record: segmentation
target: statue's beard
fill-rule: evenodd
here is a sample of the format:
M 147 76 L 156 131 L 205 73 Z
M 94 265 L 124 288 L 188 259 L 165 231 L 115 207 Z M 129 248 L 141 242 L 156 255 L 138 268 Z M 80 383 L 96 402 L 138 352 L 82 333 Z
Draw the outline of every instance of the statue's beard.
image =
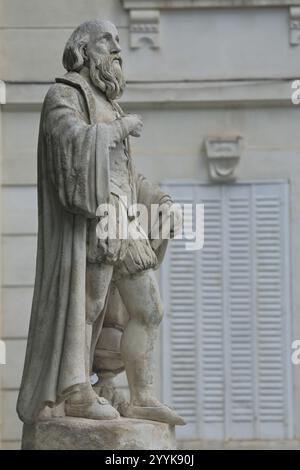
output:
M 90 57 L 90 77 L 94 85 L 98 88 L 103 92 L 104 92 L 108 99 L 113 100 L 121 96 L 125 88 L 125 80 L 122 69 L 122 63 L 120 57 L 118 56 L 107 55 L 102 57 L 97 61 Z

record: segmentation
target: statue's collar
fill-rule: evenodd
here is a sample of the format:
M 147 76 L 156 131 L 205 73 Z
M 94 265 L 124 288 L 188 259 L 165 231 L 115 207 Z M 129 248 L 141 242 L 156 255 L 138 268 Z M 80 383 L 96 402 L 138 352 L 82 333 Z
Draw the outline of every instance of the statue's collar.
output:
M 96 122 L 96 107 L 95 98 L 92 90 L 86 79 L 76 72 L 67 72 L 63 77 L 59 77 L 54 80 L 58 83 L 63 83 L 78 88 L 82 93 L 85 98 L 89 115 L 89 119 L 92 125 Z
M 58 83 L 63 83 L 78 88 L 82 93 L 85 98 L 87 105 L 89 115 L 89 119 L 91 124 L 95 124 L 97 122 L 96 115 L 96 99 L 94 95 L 94 91 L 88 81 L 80 74 L 76 72 L 67 72 L 63 77 L 59 77 L 54 80 Z M 123 111 L 119 104 L 114 100 L 113 105 L 121 115 L 125 115 Z

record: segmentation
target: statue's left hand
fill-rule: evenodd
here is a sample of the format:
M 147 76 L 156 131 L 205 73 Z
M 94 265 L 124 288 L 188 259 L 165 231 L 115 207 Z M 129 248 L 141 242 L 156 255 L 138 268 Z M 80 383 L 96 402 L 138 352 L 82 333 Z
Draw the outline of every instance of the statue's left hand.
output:
M 142 119 L 141 116 L 134 114 L 128 114 L 122 118 L 123 121 L 129 130 L 129 134 L 132 136 L 136 137 L 140 137 L 143 125 Z
M 151 241 L 151 245 L 154 250 L 158 249 L 164 239 L 174 238 L 181 231 L 182 225 L 182 214 L 180 209 L 178 205 L 173 204 L 172 200 L 164 203 L 159 206 L 159 219 L 157 219 L 156 223 L 159 223 L 161 235 L 159 239 L 154 239 Z

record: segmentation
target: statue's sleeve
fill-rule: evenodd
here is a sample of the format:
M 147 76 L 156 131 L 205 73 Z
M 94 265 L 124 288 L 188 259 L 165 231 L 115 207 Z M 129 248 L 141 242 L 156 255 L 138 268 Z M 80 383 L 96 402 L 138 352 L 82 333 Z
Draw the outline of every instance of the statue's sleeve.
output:
M 110 126 L 102 123 L 92 125 L 88 123 L 87 112 L 82 96 L 78 90 L 69 86 L 58 84 L 51 89 L 45 100 L 41 126 L 42 138 L 42 158 L 45 177 L 50 179 L 53 185 L 53 189 L 57 194 L 61 203 L 67 211 L 77 214 L 81 214 L 89 218 L 94 218 L 99 204 L 108 202 L 109 190 L 109 168 Z
M 111 148 L 115 148 L 117 144 L 123 141 L 129 134 L 129 130 L 127 126 L 122 118 L 118 118 L 113 121 L 107 125 L 109 128 L 109 147 Z
M 145 205 L 149 207 L 153 204 L 158 204 L 160 205 L 165 203 L 172 202 L 172 198 L 166 193 L 161 190 L 159 186 L 148 181 L 143 175 L 137 174 L 136 178 L 137 198 L 137 202 Z
M 137 202 L 146 206 L 147 207 L 148 219 L 147 226 L 148 230 L 148 234 L 151 244 L 151 235 L 153 227 L 157 219 L 159 211 L 159 206 L 164 205 L 162 204 L 172 203 L 172 199 L 169 194 L 162 191 L 159 186 L 150 182 L 141 174 L 137 174 L 136 179 L 137 198 Z M 167 247 L 168 239 L 164 239 L 154 249 L 156 255 L 158 260 L 159 266 L 162 261 L 164 257 Z M 154 213 L 151 207 L 152 204 L 155 204 L 157 208 L 157 214 Z

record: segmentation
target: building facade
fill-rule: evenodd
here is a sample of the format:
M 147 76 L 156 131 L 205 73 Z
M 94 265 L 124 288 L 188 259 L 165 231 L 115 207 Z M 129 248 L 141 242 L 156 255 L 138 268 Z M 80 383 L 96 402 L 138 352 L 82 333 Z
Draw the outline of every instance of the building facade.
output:
M 1 398 L 2 448 L 19 448 L 22 428 L 15 411 L 24 358 L 34 279 L 37 231 L 36 178 L 36 151 L 40 110 L 45 95 L 54 78 L 64 73 L 61 61 L 63 47 L 75 26 L 88 19 L 109 19 L 118 26 L 128 86 L 121 103 L 126 111 L 140 113 L 145 121 L 142 137 L 131 142 L 137 168 L 154 182 L 160 183 L 179 203 L 204 204 L 204 248 L 194 251 L 184 249 L 185 240 L 172 242 L 160 275 L 165 314 L 158 357 L 157 389 L 161 398 L 174 406 L 186 417 L 188 425 L 178 430 L 178 438 L 197 447 L 208 441 L 249 440 L 274 442 L 300 439 L 300 365 L 292 365 L 292 342 L 300 338 L 300 239 L 297 231 L 300 226 L 300 143 L 299 136 L 300 106 L 292 103 L 293 83 L 300 78 L 300 1 L 242 0 L 51 0 L 0 0 L 0 95 L 2 198 L 2 255 L 1 337 L 6 343 L 7 365 L 0 367 L 2 385 Z M 120 380 L 120 387 L 127 387 L 124 375 Z

